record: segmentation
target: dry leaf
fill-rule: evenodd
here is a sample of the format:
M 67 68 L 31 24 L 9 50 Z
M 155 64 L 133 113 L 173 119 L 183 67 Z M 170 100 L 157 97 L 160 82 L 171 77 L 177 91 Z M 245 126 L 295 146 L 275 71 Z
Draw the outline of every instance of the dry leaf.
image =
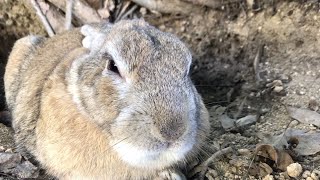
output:
M 291 107 L 287 107 L 287 110 L 290 116 L 291 117 L 297 120 L 302 123 L 311 124 L 313 124 L 319 127 L 320 127 L 320 114 L 314 111 L 308 110 L 310 109 L 306 109 Z
M 295 162 L 293 160 L 292 158 L 286 151 L 282 150 L 277 150 L 278 157 L 276 165 L 277 165 L 277 168 L 283 171 L 286 171 L 287 166 Z
M 276 148 L 279 149 L 283 149 L 284 147 L 288 147 L 289 145 L 287 141 L 287 139 L 284 133 L 283 133 L 279 135 L 274 136 L 269 134 L 259 133 L 257 133 L 258 139 L 259 137 L 262 141 L 262 143 L 266 144 L 270 144 Z
M 261 144 L 256 147 L 256 154 L 265 158 L 266 158 L 270 159 L 277 163 L 278 155 L 277 156 L 277 151 L 272 145 L 266 144 Z
M 268 164 L 264 163 L 260 163 L 256 164 L 252 164 L 252 166 L 250 166 L 248 171 L 250 175 L 255 176 L 257 176 L 262 177 L 272 173 L 273 171 L 272 169 Z
M 286 171 L 286 167 L 294 162 L 289 154 L 285 151 L 281 149 L 277 149 L 271 145 L 269 144 L 261 144 L 257 146 L 256 151 L 257 155 L 258 155 L 271 160 L 275 162 L 276 168 L 282 170 L 282 171 Z M 266 162 L 267 164 L 267 161 Z
M 258 164 L 259 170 L 259 175 L 263 177 L 267 175 L 272 173 L 273 171 L 273 170 L 268 164 L 264 163 L 260 163 Z
M 309 133 L 307 131 L 303 130 L 291 129 L 287 129 L 286 132 L 276 136 L 272 136 L 268 134 L 264 134 L 260 133 L 256 135 L 261 139 L 264 144 L 271 144 L 276 148 L 279 150 L 284 150 L 282 149 L 290 148 L 294 151 L 300 155 L 312 155 L 317 153 L 320 152 L 320 134 L 319 132 Z
M 292 138 L 296 138 L 294 139 L 298 140 L 298 144 L 294 150 L 296 152 L 300 155 L 312 155 L 317 153 L 320 152 L 320 134 L 319 132 L 309 133 L 303 130 L 292 129 L 288 129 L 286 132 L 286 136 L 292 139 Z

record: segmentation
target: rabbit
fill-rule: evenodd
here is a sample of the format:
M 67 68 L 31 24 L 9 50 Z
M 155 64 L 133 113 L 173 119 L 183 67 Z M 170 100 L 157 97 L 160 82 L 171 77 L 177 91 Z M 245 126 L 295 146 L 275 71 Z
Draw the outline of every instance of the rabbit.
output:
M 210 129 L 208 112 L 189 75 L 192 56 L 185 44 L 172 34 L 160 31 L 143 20 L 122 20 L 114 24 L 104 22 L 97 24 L 87 25 L 47 38 L 31 35 L 18 40 L 14 46 L 7 63 L 4 80 L 7 104 L 13 118 L 12 123 L 15 133 L 15 141 L 19 152 L 30 158 L 34 158 L 50 175 L 62 180 L 73 179 L 79 180 L 86 179 L 132 179 L 136 180 L 161 178 L 162 172 L 172 172 L 174 168 L 185 166 L 188 161 L 197 157 L 204 143 Z

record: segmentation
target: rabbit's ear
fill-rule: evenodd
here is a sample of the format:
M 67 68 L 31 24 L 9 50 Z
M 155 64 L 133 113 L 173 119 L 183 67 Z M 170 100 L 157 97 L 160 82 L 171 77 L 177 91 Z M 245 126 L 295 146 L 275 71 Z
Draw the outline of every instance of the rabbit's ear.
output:
M 103 24 L 86 25 L 82 26 L 81 29 L 81 34 L 85 36 L 82 42 L 83 47 L 84 47 L 90 50 L 91 53 L 94 53 L 98 51 L 103 44 L 106 35 L 111 28 L 112 26 L 112 24 L 108 23 L 101 23 Z

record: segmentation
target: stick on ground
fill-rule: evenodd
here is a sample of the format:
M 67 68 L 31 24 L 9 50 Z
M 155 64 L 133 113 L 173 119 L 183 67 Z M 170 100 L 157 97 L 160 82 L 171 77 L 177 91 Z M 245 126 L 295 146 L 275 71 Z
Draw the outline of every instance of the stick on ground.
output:
M 66 30 L 70 30 L 72 26 L 72 16 L 73 4 L 73 0 L 66 0 L 66 11 L 65 28 Z
M 36 10 L 36 14 L 38 15 L 46 30 L 49 36 L 51 37 L 55 35 L 55 33 L 52 28 L 48 20 L 41 10 L 41 9 L 37 1 L 35 0 L 31 0 L 31 3 L 35 10 Z

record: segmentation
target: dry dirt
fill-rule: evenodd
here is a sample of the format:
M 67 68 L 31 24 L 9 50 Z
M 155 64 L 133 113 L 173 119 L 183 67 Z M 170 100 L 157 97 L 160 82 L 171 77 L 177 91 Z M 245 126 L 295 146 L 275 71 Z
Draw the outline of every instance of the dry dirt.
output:
M 289 124 L 292 120 L 285 109 L 288 105 L 298 107 L 307 108 L 310 100 L 320 103 L 320 23 L 319 4 L 314 1 L 274 2 L 274 3 L 246 4 L 231 4 L 218 10 L 204 9 L 201 14 L 193 14 L 189 16 L 177 15 L 162 15 L 149 12 L 145 15 L 145 19 L 162 30 L 174 33 L 187 43 L 192 51 L 194 56 L 193 70 L 192 77 L 198 89 L 201 93 L 211 114 L 212 130 L 210 138 L 210 143 L 215 151 L 230 146 L 236 150 L 243 149 L 253 150 L 260 141 L 257 137 L 257 133 L 268 133 L 272 135 L 281 134 L 288 127 L 311 130 L 313 132 L 320 132 L 319 127 L 303 124 L 293 123 Z M 21 5 L 18 1 L 7 0 L 0 2 L 0 63 L 2 71 L 12 44 L 16 39 L 30 33 L 44 34 L 42 27 L 34 15 Z M 219 179 L 263 179 L 263 173 L 255 176 L 249 176 L 248 167 L 235 165 L 231 161 L 233 157 L 225 156 L 211 166 L 214 175 L 206 178 Z M 228 132 L 223 129 L 216 113 L 218 107 L 227 107 L 227 113 L 230 117 L 239 118 L 250 114 L 259 115 L 258 123 Z M 320 169 L 320 153 L 308 156 L 296 156 L 293 161 L 302 164 L 303 171 Z M 12 142 L 11 129 L 0 124 L 0 145 L 10 148 L 14 148 Z M 279 91 L 268 88 L 267 84 L 275 80 L 281 80 L 283 90 Z M 290 179 L 285 173 L 273 170 L 272 174 L 275 179 Z M 2 97 L 0 108 L 4 110 L 4 101 Z M 255 64 L 254 61 L 258 52 L 261 52 Z M 297 179 L 304 179 L 300 175 Z

